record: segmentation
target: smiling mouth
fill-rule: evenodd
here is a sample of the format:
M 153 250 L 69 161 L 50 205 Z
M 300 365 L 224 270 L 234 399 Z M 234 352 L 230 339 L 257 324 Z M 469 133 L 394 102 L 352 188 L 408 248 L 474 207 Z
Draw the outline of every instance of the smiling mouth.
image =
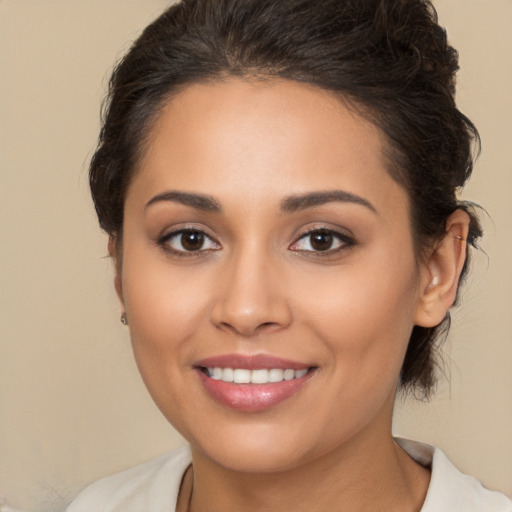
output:
M 265 384 L 278 383 L 284 381 L 289 381 L 301 378 L 314 369 L 313 367 L 298 370 L 292 369 L 270 368 L 272 369 L 251 369 L 223 367 L 201 367 L 201 371 L 206 375 L 212 379 L 228 383 L 243 384 Z
M 217 402 L 232 409 L 245 412 L 260 412 L 273 407 L 297 394 L 311 379 L 318 370 L 317 366 L 308 367 L 299 363 L 287 362 L 281 359 L 264 356 L 249 358 L 236 356 L 230 357 L 231 363 L 220 361 L 226 357 L 213 358 L 209 361 L 205 361 L 195 367 L 206 392 Z

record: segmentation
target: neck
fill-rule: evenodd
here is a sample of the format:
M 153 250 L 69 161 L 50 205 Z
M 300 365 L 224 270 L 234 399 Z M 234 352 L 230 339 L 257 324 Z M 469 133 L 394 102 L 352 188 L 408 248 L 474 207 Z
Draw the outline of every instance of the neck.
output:
M 335 512 L 389 510 L 396 512 L 416 512 L 420 510 L 428 488 L 429 472 L 417 464 L 394 442 L 390 433 L 384 436 L 364 431 L 356 440 L 352 440 L 349 446 L 342 446 L 324 456 L 287 471 L 267 473 L 240 473 L 220 466 L 197 451 L 193 450 L 193 474 L 188 475 L 193 489 L 188 512 L 233 512 L 243 510 L 247 512 L 261 512 L 272 510 L 283 512 L 321 511 Z

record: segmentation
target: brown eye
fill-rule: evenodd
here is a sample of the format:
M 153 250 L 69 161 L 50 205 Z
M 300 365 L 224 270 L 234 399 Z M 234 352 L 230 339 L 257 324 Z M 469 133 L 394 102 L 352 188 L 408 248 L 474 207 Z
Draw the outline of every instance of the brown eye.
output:
M 353 239 L 341 233 L 327 229 L 314 229 L 302 235 L 290 248 L 291 250 L 295 251 L 317 253 L 327 252 L 331 253 L 346 248 L 352 247 L 355 243 Z
M 203 232 L 198 230 L 190 229 L 183 229 L 164 236 L 159 242 L 159 244 L 166 247 L 170 250 L 176 253 L 188 253 L 212 250 L 216 250 L 220 248 L 219 244 Z
M 200 232 L 191 231 L 189 232 L 185 232 L 181 234 L 181 244 L 183 248 L 187 251 L 196 251 L 201 249 L 204 243 L 204 234 Z
M 331 249 L 334 239 L 334 237 L 332 233 L 324 231 L 320 231 L 309 234 L 310 238 L 310 244 L 313 250 L 318 251 L 325 251 Z

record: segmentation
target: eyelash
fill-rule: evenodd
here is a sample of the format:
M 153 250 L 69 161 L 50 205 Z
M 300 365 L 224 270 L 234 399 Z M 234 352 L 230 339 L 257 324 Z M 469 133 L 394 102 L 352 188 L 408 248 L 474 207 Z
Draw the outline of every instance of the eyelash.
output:
M 220 244 L 210 236 L 203 230 L 194 228 L 183 228 L 164 235 L 157 240 L 157 245 L 163 248 L 166 252 L 170 253 L 174 256 L 181 257 L 193 257 L 204 256 L 206 253 L 215 251 L 220 249 Z M 184 235 L 187 234 L 196 234 L 204 238 L 203 244 L 204 246 L 204 240 L 214 244 L 219 247 L 204 249 L 200 248 L 197 250 L 186 250 L 183 246 L 183 240 L 178 238 L 180 235 Z M 183 249 L 176 249 L 170 246 L 170 242 L 173 238 L 177 238 Z
M 218 242 L 201 229 L 191 228 L 183 228 L 164 235 L 157 240 L 157 245 L 161 247 L 167 252 L 178 257 L 195 257 L 204 256 L 208 253 L 219 250 L 221 247 Z M 308 230 L 304 233 L 294 242 L 289 247 L 290 250 L 300 253 L 310 253 L 309 256 L 320 257 L 329 256 L 352 248 L 356 243 L 354 239 L 347 235 L 332 229 L 326 228 L 319 227 Z M 302 241 L 315 234 L 332 237 L 332 242 L 338 242 L 340 246 L 333 248 L 328 248 L 324 250 L 304 249 L 294 248 Z M 183 245 L 183 239 L 177 238 L 186 234 L 196 234 L 203 238 L 201 248 L 194 250 L 187 250 Z M 182 249 L 176 249 L 170 246 L 170 241 L 175 238 L 178 239 Z M 202 247 L 207 240 L 212 244 L 216 245 L 216 247 L 204 249 Z M 308 245 L 312 247 L 311 238 Z
M 310 256 L 319 257 L 324 257 L 331 256 L 351 248 L 356 244 L 356 240 L 345 234 L 329 228 L 315 227 L 302 234 L 290 247 L 290 249 L 303 254 L 308 252 Z M 317 250 L 291 249 L 295 246 L 302 240 L 305 240 L 315 234 L 320 234 L 330 236 L 332 237 L 333 241 L 337 241 L 340 245 L 334 248 L 329 248 L 325 250 Z M 309 245 L 312 246 L 310 238 Z

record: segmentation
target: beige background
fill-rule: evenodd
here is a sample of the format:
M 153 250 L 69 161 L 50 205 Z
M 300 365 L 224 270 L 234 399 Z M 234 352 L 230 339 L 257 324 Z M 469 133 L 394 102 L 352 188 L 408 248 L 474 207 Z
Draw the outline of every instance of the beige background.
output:
M 181 442 L 150 401 L 133 364 L 127 333 L 118 321 L 119 311 L 111 285 L 111 267 L 106 255 L 106 240 L 97 227 L 87 189 L 86 167 L 97 136 L 99 104 L 110 68 L 143 26 L 168 3 L 161 0 L 116 1 L 68 0 L 0 0 L 0 495 L 19 508 L 32 512 L 60 510 L 82 486 L 99 477 L 145 460 Z M 462 470 L 474 474 L 488 485 L 512 494 L 512 230 L 512 31 L 512 2 L 508 0 L 436 0 L 440 16 L 461 56 L 459 103 L 480 129 L 484 148 L 475 177 L 464 196 L 484 204 L 493 220 L 486 219 L 487 236 L 483 245 L 489 257 L 478 255 L 462 307 L 455 317 L 453 333 L 445 349 L 451 383 L 444 382 L 432 404 L 405 403 L 397 413 L 395 433 L 435 443 L 444 449 Z

